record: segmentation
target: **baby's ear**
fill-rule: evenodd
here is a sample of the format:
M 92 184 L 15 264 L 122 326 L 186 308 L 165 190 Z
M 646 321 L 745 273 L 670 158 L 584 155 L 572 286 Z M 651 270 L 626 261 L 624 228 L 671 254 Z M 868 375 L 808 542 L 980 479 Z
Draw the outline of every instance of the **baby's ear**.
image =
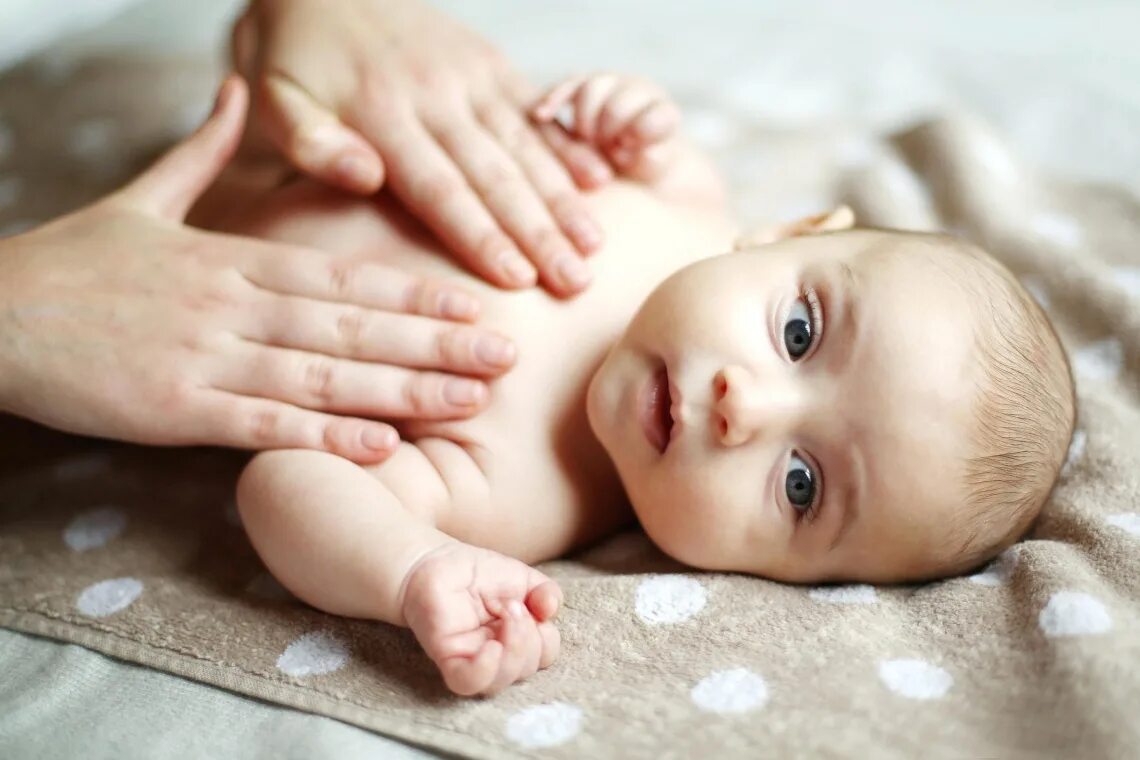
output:
M 738 238 L 734 246 L 735 250 L 743 250 L 799 236 L 852 229 L 855 222 L 854 214 L 850 207 L 842 205 L 830 211 L 780 224 L 761 227 L 747 232 Z

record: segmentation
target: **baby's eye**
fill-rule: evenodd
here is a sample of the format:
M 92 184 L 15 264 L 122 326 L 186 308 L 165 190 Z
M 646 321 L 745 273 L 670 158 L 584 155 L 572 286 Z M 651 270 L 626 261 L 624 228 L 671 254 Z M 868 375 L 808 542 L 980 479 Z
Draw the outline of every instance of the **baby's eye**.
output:
M 809 510 L 814 501 L 816 489 L 815 482 L 816 478 L 810 466 L 799 457 L 792 453 L 789 459 L 785 480 L 785 487 L 788 500 L 795 509 L 801 512 L 805 512 Z
M 810 349 L 814 333 L 812 322 L 812 316 L 805 298 L 798 298 L 793 305 L 784 326 L 784 342 L 789 355 L 794 361 L 802 357 Z

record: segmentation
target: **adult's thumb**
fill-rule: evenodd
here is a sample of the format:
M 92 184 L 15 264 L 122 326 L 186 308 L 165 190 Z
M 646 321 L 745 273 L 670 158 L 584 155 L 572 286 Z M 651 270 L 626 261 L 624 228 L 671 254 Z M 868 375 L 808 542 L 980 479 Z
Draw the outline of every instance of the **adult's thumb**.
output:
M 212 112 L 205 122 L 192 134 L 170 150 L 121 192 L 121 196 L 132 205 L 161 217 L 180 221 L 199 197 L 216 178 L 232 157 L 239 143 L 244 125 L 249 97 L 247 85 L 238 75 L 230 75 L 222 83 Z

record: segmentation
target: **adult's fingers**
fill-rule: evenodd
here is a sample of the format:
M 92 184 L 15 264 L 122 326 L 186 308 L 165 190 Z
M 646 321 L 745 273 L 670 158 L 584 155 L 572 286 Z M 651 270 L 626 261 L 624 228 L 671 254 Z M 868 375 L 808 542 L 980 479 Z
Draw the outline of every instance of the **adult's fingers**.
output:
M 489 281 L 502 287 L 530 287 L 537 279 L 537 271 L 500 227 L 451 159 L 420 124 L 411 116 L 393 118 L 384 131 L 373 136 L 384 156 L 389 174 L 388 184 L 407 207 L 441 238 L 451 251 L 476 272 Z
M 477 116 L 490 133 L 514 159 L 562 229 L 582 253 L 591 253 L 601 246 L 602 231 L 586 207 L 570 174 L 517 109 L 505 102 L 493 101 L 477 108 Z
M 543 281 L 557 293 L 568 294 L 579 291 L 589 283 L 590 274 L 572 243 L 564 236 L 544 203 L 511 156 L 474 121 L 464 119 L 451 122 L 437 130 L 435 135 L 440 144 L 465 174 L 468 182 L 495 216 L 504 230 L 511 235 L 536 266 Z
M 573 178 L 578 187 L 588 190 L 600 187 L 613 179 L 614 173 L 608 162 L 600 156 L 592 146 L 571 136 L 561 124 L 554 122 L 538 124 L 536 130 Z
M 209 381 L 216 388 L 238 394 L 279 400 L 299 407 L 333 413 L 382 418 L 456 419 L 470 416 L 484 407 L 489 397 L 488 387 L 479 380 L 335 358 L 298 350 L 266 346 L 239 339 L 236 345 L 210 374 Z
M 514 344 L 503 336 L 472 326 L 445 322 L 440 320 L 293 297 L 281 297 L 269 300 L 261 311 L 266 316 L 244 326 L 240 336 L 255 342 L 365 362 L 379 362 L 408 368 L 429 369 L 462 374 L 496 376 L 510 368 L 516 357 Z
M 479 301 L 466 290 L 446 282 L 412 275 L 396 268 L 364 260 L 336 257 L 301 248 L 283 249 L 278 243 L 259 244 L 260 256 L 249 258 L 239 263 L 239 270 L 252 284 L 276 294 L 293 295 L 320 300 L 449 320 L 472 321 L 479 315 Z
M 391 426 L 376 421 L 337 416 L 304 409 L 274 400 L 210 389 L 202 391 L 204 400 L 196 406 L 193 421 L 203 432 L 200 440 L 236 448 L 257 450 L 295 448 L 323 450 L 363 464 L 376 464 L 386 459 L 395 451 L 400 438 Z
M 256 95 L 256 104 L 268 136 L 298 169 L 322 181 L 350 192 L 367 195 L 378 191 L 384 179 L 384 168 L 381 158 L 374 148 L 310 95 L 300 84 L 280 73 L 273 73 L 264 77 L 259 84 Z

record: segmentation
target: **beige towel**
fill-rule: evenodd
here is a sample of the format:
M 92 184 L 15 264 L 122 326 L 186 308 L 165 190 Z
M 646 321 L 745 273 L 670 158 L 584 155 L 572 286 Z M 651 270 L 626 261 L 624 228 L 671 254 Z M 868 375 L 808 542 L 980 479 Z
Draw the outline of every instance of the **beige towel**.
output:
M 232 486 L 243 457 L 213 450 L 152 451 L 68 439 L 15 422 L 0 420 L 0 625 L 61 639 L 256 697 L 341 719 L 440 750 L 478 757 L 750 757 L 761 756 L 1130 757 L 1140 742 L 1140 453 L 1140 203 L 1120 190 L 1053 184 L 1025 169 L 985 127 L 957 114 L 887 139 L 835 127 L 814 133 L 772 134 L 742 125 L 718 156 L 734 170 L 741 212 L 753 220 L 774 219 L 844 199 L 871 225 L 954 230 L 994 251 L 1029 285 L 1057 322 L 1073 358 L 1080 394 L 1079 428 L 1062 481 L 1032 537 L 974 576 L 918 586 L 804 588 L 739 576 L 692 573 L 661 555 L 638 533 L 624 534 L 578 557 L 543 566 L 565 589 L 562 656 L 554 667 L 490 700 L 451 698 L 408 632 L 385 625 L 332 618 L 294 601 L 265 573 L 245 538 L 233 507 Z M 112 185 L 206 108 L 213 74 L 201 67 L 148 62 L 145 69 L 121 62 L 84 68 L 65 91 L 27 69 L 0 81 L 0 121 L 11 149 L 0 170 L 12 202 L 0 210 L 0 228 L 58 212 Z M 204 106 L 183 112 L 185 99 Z

